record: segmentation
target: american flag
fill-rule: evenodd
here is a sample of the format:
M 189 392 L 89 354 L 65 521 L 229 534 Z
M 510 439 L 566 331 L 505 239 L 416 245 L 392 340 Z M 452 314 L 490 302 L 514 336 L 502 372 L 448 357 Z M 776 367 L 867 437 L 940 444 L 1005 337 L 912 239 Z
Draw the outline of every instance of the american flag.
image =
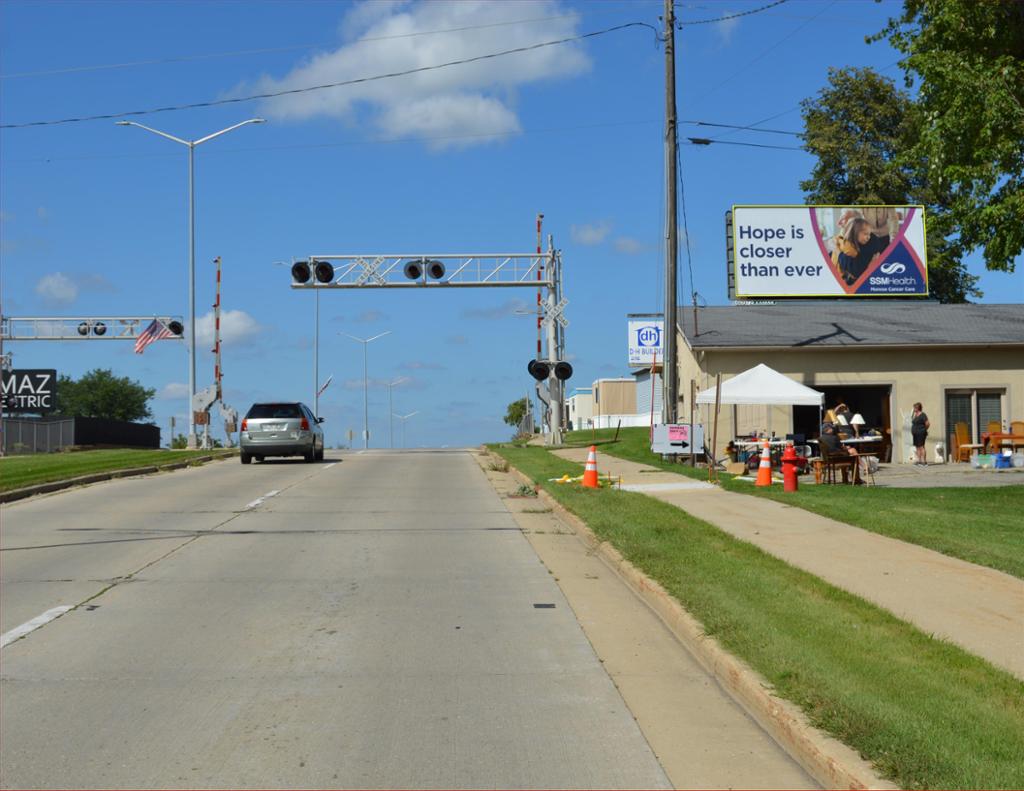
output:
M 142 354 L 147 345 L 155 341 L 168 338 L 175 337 L 165 326 L 155 319 L 136 337 L 135 353 Z

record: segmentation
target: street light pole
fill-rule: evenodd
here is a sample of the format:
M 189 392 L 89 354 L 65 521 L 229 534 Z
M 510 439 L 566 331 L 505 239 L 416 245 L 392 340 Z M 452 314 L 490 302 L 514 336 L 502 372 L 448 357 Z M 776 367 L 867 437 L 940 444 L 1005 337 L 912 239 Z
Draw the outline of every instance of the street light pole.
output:
M 393 416 L 398 418 L 401 422 L 402 428 L 402 447 L 404 450 L 406 446 L 405 437 L 405 424 L 406 420 L 419 413 L 415 411 L 406 415 L 401 415 L 393 414 Z
M 392 387 L 407 380 L 407 377 L 401 377 L 393 381 L 388 383 L 389 397 L 389 446 L 392 450 L 394 448 L 393 435 L 393 416 L 394 418 L 392 399 Z
M 194 149 L 199 145 L 247 124 L 266 123 L 264 118 L 252 118 L 193 141 L 185 140 L 139 123 L 125 120 L 117 121 L 117 125 L 138 127 L 180 144 L 185 145 L 188 149 L 189 257 L 189 357 L 188 448 L 196 448 L 195 418 L 193 410 L 193 402 L 196 391 L 195 312 L 195 212 L 194 189 Z
M 346 333 L 338 333 L 363 344 L 364 370 L 364 449 L 368 449 L 368 384 L 367 361 L 367 347 L 370 342 L 391 333 L 386 331 L 367 339 L 363 339 Z

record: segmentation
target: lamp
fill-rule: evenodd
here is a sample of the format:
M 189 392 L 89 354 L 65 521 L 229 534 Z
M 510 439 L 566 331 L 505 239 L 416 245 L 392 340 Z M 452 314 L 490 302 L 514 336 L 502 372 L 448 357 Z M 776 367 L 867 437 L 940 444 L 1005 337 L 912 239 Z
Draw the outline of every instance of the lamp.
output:
M 861 414 L 857 413 L 851 418 L 850 423 L 854 428 L 855 436 L 859 436 L 860 425 L 861 426 L 865 425 L 866 421 L 864 419 Z

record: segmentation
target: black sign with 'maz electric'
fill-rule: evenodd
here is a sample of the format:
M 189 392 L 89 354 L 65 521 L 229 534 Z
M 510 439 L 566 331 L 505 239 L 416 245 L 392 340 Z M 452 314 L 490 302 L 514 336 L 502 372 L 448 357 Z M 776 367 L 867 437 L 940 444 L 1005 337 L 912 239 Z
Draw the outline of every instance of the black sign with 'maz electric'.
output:
M 5 413 L 45 413 L 54 411 L 57 380 L 56 369 L 16 369 L 3 372 L 2 389 L 2 408 Z

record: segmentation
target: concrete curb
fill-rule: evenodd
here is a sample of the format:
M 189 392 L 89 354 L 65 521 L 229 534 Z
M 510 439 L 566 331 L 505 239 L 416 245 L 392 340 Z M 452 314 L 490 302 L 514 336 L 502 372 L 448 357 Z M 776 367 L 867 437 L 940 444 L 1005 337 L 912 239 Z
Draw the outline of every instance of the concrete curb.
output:
M 181 469 L 218 460 L 234 458 L 235 453 L 212 456 L 202 456 L 187 460 L 167 464 L 115 470 L 44 483 L 0 493 L 0 503 L 11 502 L 27 498 L 38 494 L 49 493 L 65 489 L 114 479 Z
M 706 635 L 701 624 L 692 616 L 661 586 L 630 563 L 610 543 L 601 541 L 580 518 L 570 512 L 542 488 L 538 488 L 538 494 L 577 534 L 659 617 L 687 649 L 724 689 L 764 730 L 818 782 L 827 789 L 897 789 L 896 785 L 880 777 L 870 764 L 849 747 L 814 727 L 797 706 L 774 695 L 770 684 L 748 665 L 722 648 L 715 639 Z M 510 464 L 509 470 L 525 484 L 533 486 L 534 482 Z

